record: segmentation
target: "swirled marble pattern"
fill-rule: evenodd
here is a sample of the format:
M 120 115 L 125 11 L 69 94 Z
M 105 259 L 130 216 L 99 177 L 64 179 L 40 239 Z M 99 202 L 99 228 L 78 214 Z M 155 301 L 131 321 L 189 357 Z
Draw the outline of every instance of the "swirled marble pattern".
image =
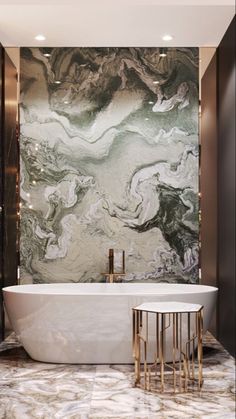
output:
M 166 57 L 160 57 L 160 48 L 21 48 L 21 201 L 21 282 L 88 282 L 105 281 L 101 275 L 106 269 L 108 248 L 125 249 L 127 274 L 124 281 L 139 281 L 198 282 L 198 48 L 168 48 Z
M 134 375 L 132 365 L 96 365 L 98 366 L 48 364 L 32 361 L 27 355 L 24 350 L 12 335 L 0 345 L 0 419 L 32 419 L 36 418 L 47 419 L 99 419 L 108 418 L 119 419 L 123 418 L 128 419 L 206 419 L 235 419 L 235 366 L 234 359 L 213 339 L 211 335 L 207 334 L 204 339 L 204 360 L 203 364 L 204 382 L 201 393 L 195 390 L 187 393 L 152 393 L 133 387 Z

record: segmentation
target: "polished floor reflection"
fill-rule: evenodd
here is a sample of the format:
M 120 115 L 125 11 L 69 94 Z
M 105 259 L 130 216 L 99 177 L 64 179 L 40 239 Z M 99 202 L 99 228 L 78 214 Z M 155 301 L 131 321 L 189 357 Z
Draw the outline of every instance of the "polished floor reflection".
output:
M 132 365 L 69 365 L 49 364 L 32 361 L 21 346 L 11 334 L 0 346 L 0 419 L 28 419 L 32 418 L 49 419 L 96 419 L 110 418 L 117 419 L 121 418 L 130 419 L 161 419 L 170 418 L 193 419 L 198 418 L 231 419 L 235 418 L 235 389 L 234 384 L 235 372 L 234 359 L 208 334 L 204 340 L 204 384 L 201 392 L 170 394 L 153 394 L 133 387 L 134 374 Z

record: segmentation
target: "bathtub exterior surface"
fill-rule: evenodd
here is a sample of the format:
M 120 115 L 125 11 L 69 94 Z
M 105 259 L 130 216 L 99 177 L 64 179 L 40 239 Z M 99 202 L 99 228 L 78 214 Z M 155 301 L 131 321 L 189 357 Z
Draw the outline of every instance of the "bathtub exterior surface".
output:
M 111 284 L 101 283 L 91 284 L 87 283 L 81 284 L 41 284 L 12 286 L 3 289 L 4 300 L 6 309 L 13 328 L 28 354 L 35 360 L 46 362 L 61 363 L 83 363 L 87 364 L 112 363 L 132 363 L 132 308 L 144 302 L 167 301 L 174 301 L 201 304 L 204 308 L 204 332 L 208 328 L 215 305 L 217 294 L 217 288 L 200 285 L 159 283 L 135 284 Z M 154 336 L 150 336 L 150 346 L 154 343 Z M 168 341 L 165 346 L 168 348 Z

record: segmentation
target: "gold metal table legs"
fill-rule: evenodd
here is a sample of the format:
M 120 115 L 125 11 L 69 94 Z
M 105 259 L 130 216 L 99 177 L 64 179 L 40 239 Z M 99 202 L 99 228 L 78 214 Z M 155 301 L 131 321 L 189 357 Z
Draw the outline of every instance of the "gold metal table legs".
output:
M 203 319 L 203 308 L 195 312 L 173 312 L 167 313 L 151 312 L 133 308 L 133 354 L 135 366 L 135 385 L 147 390 L 166 391 L 170 389 L 175 392 L 178 385 L 179 391 L 187 391 L 197 384 L 199 391 L 203 385 L 202 362 L 202 341 Z M 150 343 L 149 340 L 149 321 L 152 317 L 152 327 L 155 319 L 155 352 L 154 363 L 148 362 L 148 351 Z M 168 341 L 171 341 L 172 362 L 165 362 L 167 341 L 166 338 L 167 330 L 168 328 Z M 153 349 L 153 340 L 152 342 L 152 351 Z M 197 351 L 197 356 L 194 355 Z

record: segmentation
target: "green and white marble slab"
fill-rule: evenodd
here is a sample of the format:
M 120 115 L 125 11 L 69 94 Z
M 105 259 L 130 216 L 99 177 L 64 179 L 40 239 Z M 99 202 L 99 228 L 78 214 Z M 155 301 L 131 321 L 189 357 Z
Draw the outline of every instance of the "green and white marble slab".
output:
M 21 136 L 20 141 L 21 163 L 21 282 L 96 282 L 105 280 L 101 273 L 107 269 L 108 248 L 124 249 L 126 253 L 126 266 L 127 274 L 123 281 L 174 282 L 198 283 L 198 173 L 199 159 L 198 124 L 198 48 L 168 48 L 166 57 L 160 57 L 160 48 L 21 48 Z M 50 57 L 45 57 L 44 52 L 50 53 Z

